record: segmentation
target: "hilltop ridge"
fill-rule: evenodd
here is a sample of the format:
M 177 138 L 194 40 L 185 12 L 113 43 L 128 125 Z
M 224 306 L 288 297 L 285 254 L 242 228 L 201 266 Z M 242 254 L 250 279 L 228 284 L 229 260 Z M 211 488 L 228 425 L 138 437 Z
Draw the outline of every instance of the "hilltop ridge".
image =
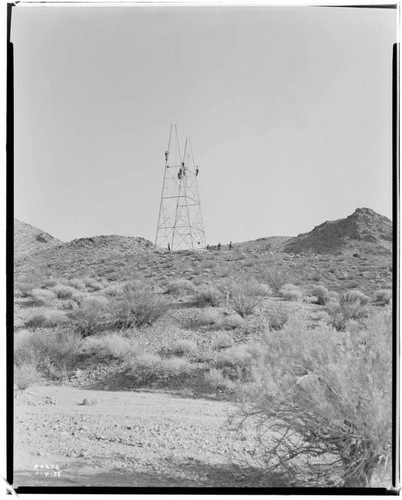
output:
M 346 252 L 355 251 L 385 253 L 391 252 L 392 246 L 392 223 L 390 219 L 368 208 L 358 208 L 355 212 L 346 218 L 333 221 L 327 221 L 317 226 L 310 232 L 300 234 L 286 243 L 283 250 L 288 253 L 293 253 L 297 254 L 310 252 L 320 254 Z

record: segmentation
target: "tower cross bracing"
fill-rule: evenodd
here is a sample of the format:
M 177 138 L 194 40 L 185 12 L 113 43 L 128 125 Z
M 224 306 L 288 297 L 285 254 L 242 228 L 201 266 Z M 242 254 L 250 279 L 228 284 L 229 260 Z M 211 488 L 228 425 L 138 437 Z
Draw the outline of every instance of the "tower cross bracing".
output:
M 205 248 L 205 234 L 201 210 L 201 205 L 198 186 L 198 176 L 199 170 L 195 163 L 191 141 L 188 137 L 185 142 L 184 150 L 182 155 L 178 136 L 177 127 L 172 125 L 170 131 L 168 147 L 165 153 L 164 175 L 155 244 L 155 248 L 163 248 L 173 250 L 193 250 Z

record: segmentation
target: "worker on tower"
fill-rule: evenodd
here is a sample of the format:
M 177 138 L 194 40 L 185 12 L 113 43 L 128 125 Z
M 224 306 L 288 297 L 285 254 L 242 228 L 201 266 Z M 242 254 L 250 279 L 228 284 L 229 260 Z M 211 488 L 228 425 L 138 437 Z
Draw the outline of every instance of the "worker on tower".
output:
M 230 241 L 229 246 L 229 250 L 232 250 L 232 241 Z
M 222 250 L 221 249 L 221 245 L 222 244 L 218 243 L 217 248 L 218 251 Z
M 196 175 L 197 177 L 199 172 L 199 168 L 197 165 L 196 168 L 196 172 L 195 170 Z
M 169 153 L 168 151 L 165 151 L 165 161 L 167 162 L 168 161 L 168 157 Z
M 178 179 L 181 180 L 183 173 L 182 166 L 179 170 L 178 175 Z

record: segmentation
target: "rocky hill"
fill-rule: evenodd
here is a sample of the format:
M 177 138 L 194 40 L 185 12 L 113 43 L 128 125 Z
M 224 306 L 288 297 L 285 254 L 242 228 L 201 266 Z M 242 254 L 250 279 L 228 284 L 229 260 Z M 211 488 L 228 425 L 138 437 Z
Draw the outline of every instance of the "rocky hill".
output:
M 327 221 L 320 225 L 315 227 L 311 232 L 307 233 L 301 234 L 287 242 L 284 247 L 284 252 L 298 254 L 302 253 L 333 254 L 344 252 L 378 253 L 376 254 L 390 253 L 392 249 L 392 221 L 386 217 L 379 214 L 368 208 L 358 208 L 353 214 L 344 219 L 340 219 L 335 221 Z
M 17 219 L 14 219 L 14 256 L 16 260 L 27 255 L 32 254 L 38 251 L 53 247 L 62 243 L 61 241 L 53 237 L 47 233 L 29 224 L 22 222 Z

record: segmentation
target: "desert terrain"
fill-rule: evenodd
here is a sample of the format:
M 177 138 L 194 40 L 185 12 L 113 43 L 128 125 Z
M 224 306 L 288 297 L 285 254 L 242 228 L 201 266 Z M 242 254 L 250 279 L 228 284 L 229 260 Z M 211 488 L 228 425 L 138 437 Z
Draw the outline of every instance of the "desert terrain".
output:
M 14 486 L 91 486 L 216 487 L 367 486 L 390 487 L 391 367 L 392 247 L 392 221 L 363 207 L 344 219 L 327 222 L 298 237 L 267 237 L 210 250 L 169 252 L 140 237 L 95 236 L 64 243 L 36 228 L 15 219 L 14 382 Z M 319 438 L 302 427 L 296 429 L 312 447 L 311 455 L 324 457 L 320 465 L 310 465 L 306 446 L 301 454 L 307 459 L 290 467 L 283 456 L 270 463 L 277 433 L 296 425 L 279 394 L 286 390 L 299 409 L 317 407 L 302 425 L 316 420 Z M 277 415 L 282 427 L 275 428 L 274 411 L 256 396 L 268 388 L 267 380 L 275 380 Z M 269 424 L 262 439 L 258 425 L 251 413 L 254 407 Z M 336 398 L 323 391 L 321 400 L 329 404 L 322 409 L 316 395 L 326 388 L 336 389 Z M 343 445 L 324 440 L 329 428 Z M 235 418 L 247 412 L 247 420 L 241 427 Z M 357 447 L 370 441 L 366 451 L 356 452 Z M 331 457 L 339 454 L 331 474 Z M 350 394 L 352 390 L 362 395 L 362 402 Z

